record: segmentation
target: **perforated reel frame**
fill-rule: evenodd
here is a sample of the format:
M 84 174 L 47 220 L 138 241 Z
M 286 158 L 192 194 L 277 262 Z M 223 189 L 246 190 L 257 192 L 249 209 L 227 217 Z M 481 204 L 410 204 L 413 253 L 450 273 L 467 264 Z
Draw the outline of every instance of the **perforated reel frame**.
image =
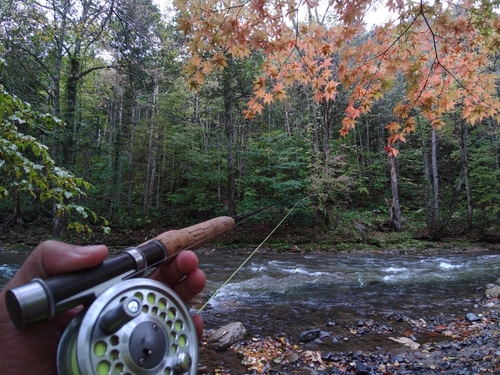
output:
M 160 283 L 149 279 L 139 278 L 124 281 L 116 284 L 98 297 L 87 309 L 74 318 L 66 330 L 59 344 L 57 361 L 59 375 L 165 375 L 196 374 L 198 358 L 198 345 L 196 331 L 187 307 L 171 289 Z M 140 313 L 120 327 L 115 333 L 105 333 L 100 323 L 108 312 L 117 310 L 130 298 L 140 302 Z M 153 346 L 149 341 L 154 335 Z M 140 350 L 144 350 L 143 357 Z

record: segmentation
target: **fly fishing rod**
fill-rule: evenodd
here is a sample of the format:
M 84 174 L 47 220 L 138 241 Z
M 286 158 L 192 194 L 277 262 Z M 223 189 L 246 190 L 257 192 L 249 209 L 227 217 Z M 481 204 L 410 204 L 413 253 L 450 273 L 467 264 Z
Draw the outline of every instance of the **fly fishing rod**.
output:
M 32 324 L 50 320 L 57 314 L 81 305 L 85 308 L 71 321 L 60 340 L 57 355 L 58 375 L 107 375 L 111 374 L 166 375 L 196 374 L 198 359 L 198 343 L 193 322 L 186 306 L 173 290 L 159 282 L 143 277 L 147 271 L 171 261 L 180 251 L 188 249 L 194 250 L 210 242 L 218 239 L 243 220 L 280 204 L 279 203 L 235 217 L 221 216 L 183 229 L 167 231 L 142 245 L 130 248 L 119 254 L 108 258 L 100 265 L 88 269 L 56 276 L 48 279 L 34 279 L 29 283 L 6 291 L 6 306 L 13 324 L 20 329 Z

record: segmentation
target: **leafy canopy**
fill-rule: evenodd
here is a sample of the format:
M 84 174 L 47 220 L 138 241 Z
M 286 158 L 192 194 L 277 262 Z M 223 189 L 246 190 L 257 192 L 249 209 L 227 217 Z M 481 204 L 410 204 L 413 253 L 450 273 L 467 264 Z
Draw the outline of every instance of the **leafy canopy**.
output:
M 394 19 L 374 28 L 368 33 L 364 19 L 367 9 L 375 4 L 373 0 L 331 0 L 327 2 L 286 0 L 178 0 L 174 3 L 180 12 L 179 27 L 188 38 L 189 61 L 185 68 L 191 89 L 197 90 L 212 71 L 226 69 L 228 56 L 243 59 L 254 53 L 265 55 L 261 76 L 255 81 L 253 97 L 248 101 L 245 116 L 250 119 L 261 113 L 265 105 L 286 97 L 286 88 L 298 83 L 311 87 L 314 98 L 318 103 L 335 100 L 340 86 L 349 92 L 349 99 L 342 123 L 341 134 L 346 135 L 362 115 L 370 112 L 372 105 L 392 87 L 397 74 L 403 75 L 407 82 L 405 96 L 394 106 L 394 120 L 387 124 L 389 134 L 387 152 L 394 155 L 398 152 L 391 145 L 402 140 L 416 128 L 415 114 L 420 113 L 435 127 L 443 126 L 442 114 L 459 109 L 463 118 L 473 126 L 488 116 L 500 120 L 495 71 L 487 69 L 490 63 L 488 56 L 500 47 L 500 15 L 495 11 L 499 1 L 481 0 L 458 0 L 454 2 L 436 2 L 432 5 L 423 2 L 388 0 L 385 5 L 394 15 Z

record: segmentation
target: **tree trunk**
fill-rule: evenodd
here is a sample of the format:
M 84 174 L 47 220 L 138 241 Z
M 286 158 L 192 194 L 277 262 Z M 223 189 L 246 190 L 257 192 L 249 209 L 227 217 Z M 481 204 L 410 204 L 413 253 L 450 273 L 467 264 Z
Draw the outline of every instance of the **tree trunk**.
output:
M 228 173 L 227 180 L 227 208 L 229 216 L 236 216 L 235 190 L 235 166 L 234 143 L 234 128 L 231 119 L 231 111 L 232 107 L 230 99 L 225 98 L 224 127 L 227 145 L 227 169 Z
M 157 127 L 155 126 L 156 118 L 156 107 L 159 88 L 159 84 L 158 77 L 154 77 L 154 85 L 152 103 L 152 108 L 150 122 L 150 126 L 148 148 L 147 169 L 144 193 L 144 204 L 143 208 L 146 212 L 152 205 L 152 201 L 154 193 L 154 184 L 156 173 L 157 162 L 156 158 L 157 154 L 158 142 L 159 135 Z
M 135 129 L 136 125 L 139 121 L 140 117 L 140 108 L 136 101 L 135 95 L 133 95 L 133 99 L 130 123 L 130 132 L 129 149 L 128 172 L 128 181 L 127 204 L 127 209 L 130 215 L 132 206 L 132 200 L 134 181 L 133 177 L 134 175 L 134 151 L 135 133 Z
M 458 131 L 462 165 L 462 171 L 465 187 L 467 203 L 467 222 L 466 229 L 472 229 L 473 223 L 472 224 L 473 214 L 473 208 L 471 192 L 468 175 L 467 145 L 468 139 L 468 128 L 466 123 L 460 119 L 458 119 L 459 123 Z
M 432 197 L 433 196 L 432 192 L 432 188 L 430 170 L 428 153 L 427 147 L 427 143 L 425 139 L 422 139 L 423 162 L 424 168 L 425 190 L 425 204 L 426 220 L 428 232 L 430 232 L 431 215 Z
M 82 40 L 78 33 L 75 40 L 73 43 L 73 48 L 67 50 L 69 63 L 69 73 L 66 82 L 66 101 L 66 107 L 64 113 L 65 128 L 62 151 L 63 151 L 63 165 L 71 170 L 74 165 L 75 155 L 74 144 L 77 131 L 76 116 L 76 105 L 78 93 L 78 84 L 81 78 L 81 66 L 80 62 L 81 58 Z M 88 19 L 90 2 L 82 2 L 80 22 L 85 23 Z
M 439 221 L 439 203 L 438 196 L 439 186 L 438 181 L 437 158 L 437 145 L 436 132 L 435 128 L 431 128 L 431 160 L 432 180 L 432 184 L 433 194 L 431 210 L 431 228 L 433 233 L 437 229 Z
M 390 170 L 391 183 L 392 201 L 392 205 L 391 209 L 392 209 L 391 215 L 393 226 L 395 231 L 400 232 L 401 230 L 401 214 L 398 185 L 395 156 L 389 156 Z
M 439 218 L 438 185 L 437 177 L 438 179 L 437 164 L 437 145 L 435 129 L 431 128 L 431 138 L 430 155 L 427 145 L 427 141 L 426 137 L 428 133 L 423 135 L 422 142 L 424 168 L 425 182 L 426 180 L 425 198 L 426 218 L 428 234 L 430 238 L 435 239 L 435 235 L 438 229 L 439 223 Z
M 287 134 L 291 134 L 290 117 L 289 111 L 288 109 L 287 102 L 285 101 L 283 101 L 283 106 L 285 122 L 285 131 Z
M 123 98 L 121 98 L 119 105 L 118 120 L 116 129 L 114 146 L 115 150 L 114 157 L 114 177 L 113 179 L 114 183 L 113 204 L 116 208 L 120 205 L 121 195 L 121 191 L 122 165 L 121 161 L 122 145 L 123 114 Z

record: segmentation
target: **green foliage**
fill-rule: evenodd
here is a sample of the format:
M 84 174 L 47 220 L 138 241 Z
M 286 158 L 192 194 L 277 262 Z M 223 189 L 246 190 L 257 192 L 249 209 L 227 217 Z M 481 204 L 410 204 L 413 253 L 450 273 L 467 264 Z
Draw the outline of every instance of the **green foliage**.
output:
M 328 155 L 315 154 L 309 169 L 309 183 L 307 191 L 314 205 L 324 217 L 324 221 L 327 225 L 335 227 L 340 221 L 342 215 L 352 202 L 352 198 L 357 193 L 362 195 L 365 190 L 363 184 L 363 178 L 360 177 L 359 164 L 353 158 L 353 153 L 348 145 L 340 141 L 334 143 Z
M 288 197 L 294 196 L 303 192 L 307 182 L 307 171 L 308 155 L 304 143 L 300 138 L 294 137 L 280 130 L 266 132 L 252 139 L 248 144 L 244 155 L 246 159 L 246 172 L 239 182 L 239 187 L 243 193 L 244 198 L 240 204 L 240 212 L 244 212 L 275 203 Z
M 498 218 L 500 211 L 500 171 L 497 166 L 498 158 L 495 145 L 483 141 L 477 147 L 470 150 L 470 157 L 469 166 L 470 170 L 469 174 L 472 196 L 474 201 L 474 205 L 480 212 L 479 218 L 482 229 L 490 220 Z
M 294 137 L 280 130 L 277 130 L 272 132 L 264 133 L 256 138 L 252 139 L 248 146 L 246 154 L 247 158 L 247 166 L 251 171 L 253 176 L 259 176 L 272 178 L 275 179 L 268 184 L 264 183 L 262 187 L 264 189 L 269 188 L 279 195 L 284 192 L 294 194 L 302 185 L 306 176 L 306 165 L 308 157 L 305 149 L 306 145 L 298 138 Z M 289 176 L 296 176 L 296 179 L 290 180 Z
M 15 205 L 15 215 L 19 218 L 21 214 L 19 210 L 21 196 L 28 197 L 45 205 L 49 202 L 53 209 L 53 214 L 58 219 L 73 212 L 86 219 L 90 214 L 95 222 L 97 219 L 94 214 L 81 205 L 67 203 L 85 195 L 90 186 L 88 182 L 81 178 L 75 176 L 70 172 L 57 166 L 50 155 L 47 147 L 36 138 L 22 132 L 21 128 L 27 132 L 36 129 L 50 130 L 62 125 L 60 121 L 56 118 L 47 114 L 42 114 L 32 110 L 30 105 L 11 95 L 0 86 L 0 173 L 2 180 L 0 187 L 0 200 L 11 199 Z M 86 228 L 84 224 L 74 221 L 69 224 L 69 228 L 80 230 Z
M 423 201 L 424 190 L 423 189 L 424 184 L 422 183 L 424 176 L 423 154 L 421 149 L 412 147 L 406 149 L 401 152 L 396 160 L 397 162 L 399 175 L 398 176 L 398 183 L 400 194 L 400 200 L 404 203 L 403 210 L 408 211 L 419 209 Z M 390 200 L 390 194 L 387 190 L 386 195 Z

